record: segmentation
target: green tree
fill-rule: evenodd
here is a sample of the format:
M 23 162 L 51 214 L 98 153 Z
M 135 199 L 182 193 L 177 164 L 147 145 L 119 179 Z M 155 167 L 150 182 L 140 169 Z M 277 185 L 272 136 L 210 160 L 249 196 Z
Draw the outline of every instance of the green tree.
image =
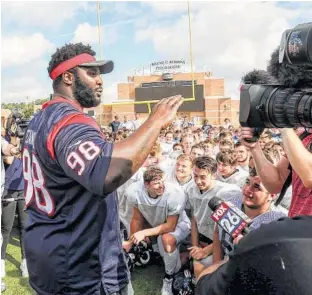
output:
M 48 99 L 50 98 L 41 98 L 43 99 L 38 99 L 32 102 L 26 104 L 25 102 L 19 103 L 6 103 L 8 104 L 3 103 L 1 104 L 1 108 L 4 109 L 9 109 L 11 110 L 16 109 L 23 114 L 25 119 L 28 119 L 33 115 L 34 111 L 34 105 L 40 105 L 50 100 Z
M 34 111 L 34 106 L 33 104 L 30 104 L 26 105 L 23 109 L 23 111 L 22 111 L 25 118 L 28 119 L 33 115 Z
M 16 109 L 24 115 L 22 116 L 26 119 L 29 119 L 32 115 L 34 111 L 34 104 L 32 103 L 28 104 L 24 103 L 12 103 L 4 104 L 4 103 L 0 106 L 4 109 L 10 109 L 11 111 L 14 109 Z
M 35 100 L 34 104 L 37 105 L 41 105 L 50 100 L 49 98 L 42 98 L 44 99 L 39 99 Z

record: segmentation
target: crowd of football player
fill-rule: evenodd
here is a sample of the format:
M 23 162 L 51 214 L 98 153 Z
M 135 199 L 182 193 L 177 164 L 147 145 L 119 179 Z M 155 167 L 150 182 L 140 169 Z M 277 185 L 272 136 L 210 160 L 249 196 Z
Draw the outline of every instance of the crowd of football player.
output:
M 163 130 L 144 164 L 133 177 L 117 190 L 121 225 L 127 232 L 123 244 L 125 251 L 129 252 L 134 245 L 144 240 L 153 244 L 153 249 L 159 252 L 163 259 L 165 276 L 163 282 L 162 295 L 172 294 L 172 283 L 174 275 L 192 259 L 195 276 L 199 275 L 202 270 L 215 262 L 225 259 L 233 249 L 233 239 L 221 228 L 215 225 L 210 216 L 212 212 L 208 206 L 208 202 L 212 197 L 217 196 L 225 200 L 230 200 L 236 206 L 247 214 L 253 221 L 250 229 L 255 231 L 261 224 L 271 222 L 287 214 L 290 203 L 290 189 L 279 206 L 275 206 L 276 195 L 269 194 L 262 185 L 255 168 L 252 158 L 248 149 L 239 139 L 240 129 L 233 127 L 227 118 L 222 126 L 211 126 L 207 119 L 202 126 L 196 126 L 185 118 L 178 118 L 167 129 Z M 142 124 L 137 114 L 135 120 L 129 121 L 126 115 L 122 123 L 117 116 L 103 131 L 108 141 L 121 141 L 137 129 Z M 278 130 L 271 129 L 264 132 L 261 136 L 259 142 L 266 157 L 271 163 L 277 163 L 284 154 Z M 5 256 L 7 242 L 2 245 L 2 260 Z M 5 228 L 5 238 L 11 228 Z M 27 271 L 23 265 L 22 270 L 27 277 Z
M 247 214 L 253 221 L 250 230 L 257 229 L 261 224 L 271 222 L 287 215 L 290 203 L 291 187 L 287 192 L 281 204 L 275 207 L 275 201 L 278 196 L 269 194 L 263 186 L 258 176 L 249 149 L 239 139 L 240 129 L 232 126 L 229 119 L 226 119 L 223 126 L 211 126 L 207 119 L 202 126 L 196 126 L 185 118 L 178 118 L 167 129 L 163 130 L 144 164 L 130 180 L 117 190 L 119 205 L 120 220 L 127 233 L 123 246 L 126 252 L 131 251 L 131 247 L 143 240 L 153 244 L 153 248 L 160 253 L 163 259 L 165 276 L 163 282 L 162 295 L 172 294 L 172 282 L 175 274 L 192 259 L 195 276 L 199 275 L 202 270 L 215 262 L 225 259 L 233 249 L 233 239 L 221 228 L 215 225 L 210 216 L 212 212 L 208 206 L 208 202 L 212 197 L 217 196 L 224 200 L 229 200 L 236 206 Z M 258 141 L 265 155 L 270 162 L 277 163 L 284 153 L 278 130 L 265 130 Z M 129 121 L 126 115 L 122 123 L 117 115 L 109 127 L 104 130 L 107 140 L 116 141 L 124 139 L 140 125 L 140 119 L 138 115 L 134 121 Z

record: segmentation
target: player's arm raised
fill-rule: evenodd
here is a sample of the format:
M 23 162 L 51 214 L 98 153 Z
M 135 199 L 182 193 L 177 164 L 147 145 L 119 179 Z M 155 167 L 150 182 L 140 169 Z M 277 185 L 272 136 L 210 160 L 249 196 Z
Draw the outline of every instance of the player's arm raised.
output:
M 66 174 L 74 179 L 87 189 L 97 195 L 105 197 L 109 193 L 115 190 L 129 179 L 142 165 L 148 155 L 156 140 L 162 127 L 170 124 L 182 102 L 182 98 L 179 96 L 164 99 L 157 104 L 149 118 L 141 127 L 137 132 L 124 141 L 113 144 L 104 140 L 100 131 L 94 125 L 93 119 L 86 117 L 82 114 L 73 114 L 73 119 L 69 119 L 65 126 L 58 128 L 58 132 L 52 131 L 48 138 L 46 147 L 49 152 L 51 157 L 60 165 Z
M 105 178 L 104 192 L 105 194 L 113 191 L 128 180 L 143 164 L 159 135 L 161 129 L 171 123 L 175 117 L 178 109 L 183 102 L 182 96 L 173 96 L 162 100 L 155 106 L 152 113 L 144 124 L 133 134 L 123 141 L 114 144 L 111 160 L 108 171 Z

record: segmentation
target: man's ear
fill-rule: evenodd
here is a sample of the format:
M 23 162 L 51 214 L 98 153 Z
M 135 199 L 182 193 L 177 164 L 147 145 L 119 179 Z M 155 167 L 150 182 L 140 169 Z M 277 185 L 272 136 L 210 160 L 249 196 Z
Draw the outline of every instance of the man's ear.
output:
M 275 201 L 277 198 L 277 194 L 269 194 L 269 201 Z
M 62 75 L 62 79 L 65 84 L 68 85 L 72 85 L 74 81 L 74 75 L 72 73 L 68 72 L 64 72 Z

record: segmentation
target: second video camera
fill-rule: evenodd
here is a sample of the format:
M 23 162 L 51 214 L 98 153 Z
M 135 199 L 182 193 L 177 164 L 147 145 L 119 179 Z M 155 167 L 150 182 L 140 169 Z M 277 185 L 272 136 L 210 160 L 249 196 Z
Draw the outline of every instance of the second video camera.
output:
M 13 137 L 17 137 L 22 139 L 24 136 L 29 123 L 29 120 L 25 119 L 21 113 L 18 110 L 14 109 L 13 109 L 10 115 L 7 120 L 6 129 L 7 132 L 9 136 Z
M 249 73 L 243 77 L 243 85 L 241 86 L 240 101 L 240 114 L 239 118 L 241 126 L 246 127 L 269 128 L 289 128 L 302 126 L 312 128 L 312 23 L 301 24 L 290 30 L 286 30 L 283 34 L 279 48 L 273 52 L 267 71 L 255 70 Z

